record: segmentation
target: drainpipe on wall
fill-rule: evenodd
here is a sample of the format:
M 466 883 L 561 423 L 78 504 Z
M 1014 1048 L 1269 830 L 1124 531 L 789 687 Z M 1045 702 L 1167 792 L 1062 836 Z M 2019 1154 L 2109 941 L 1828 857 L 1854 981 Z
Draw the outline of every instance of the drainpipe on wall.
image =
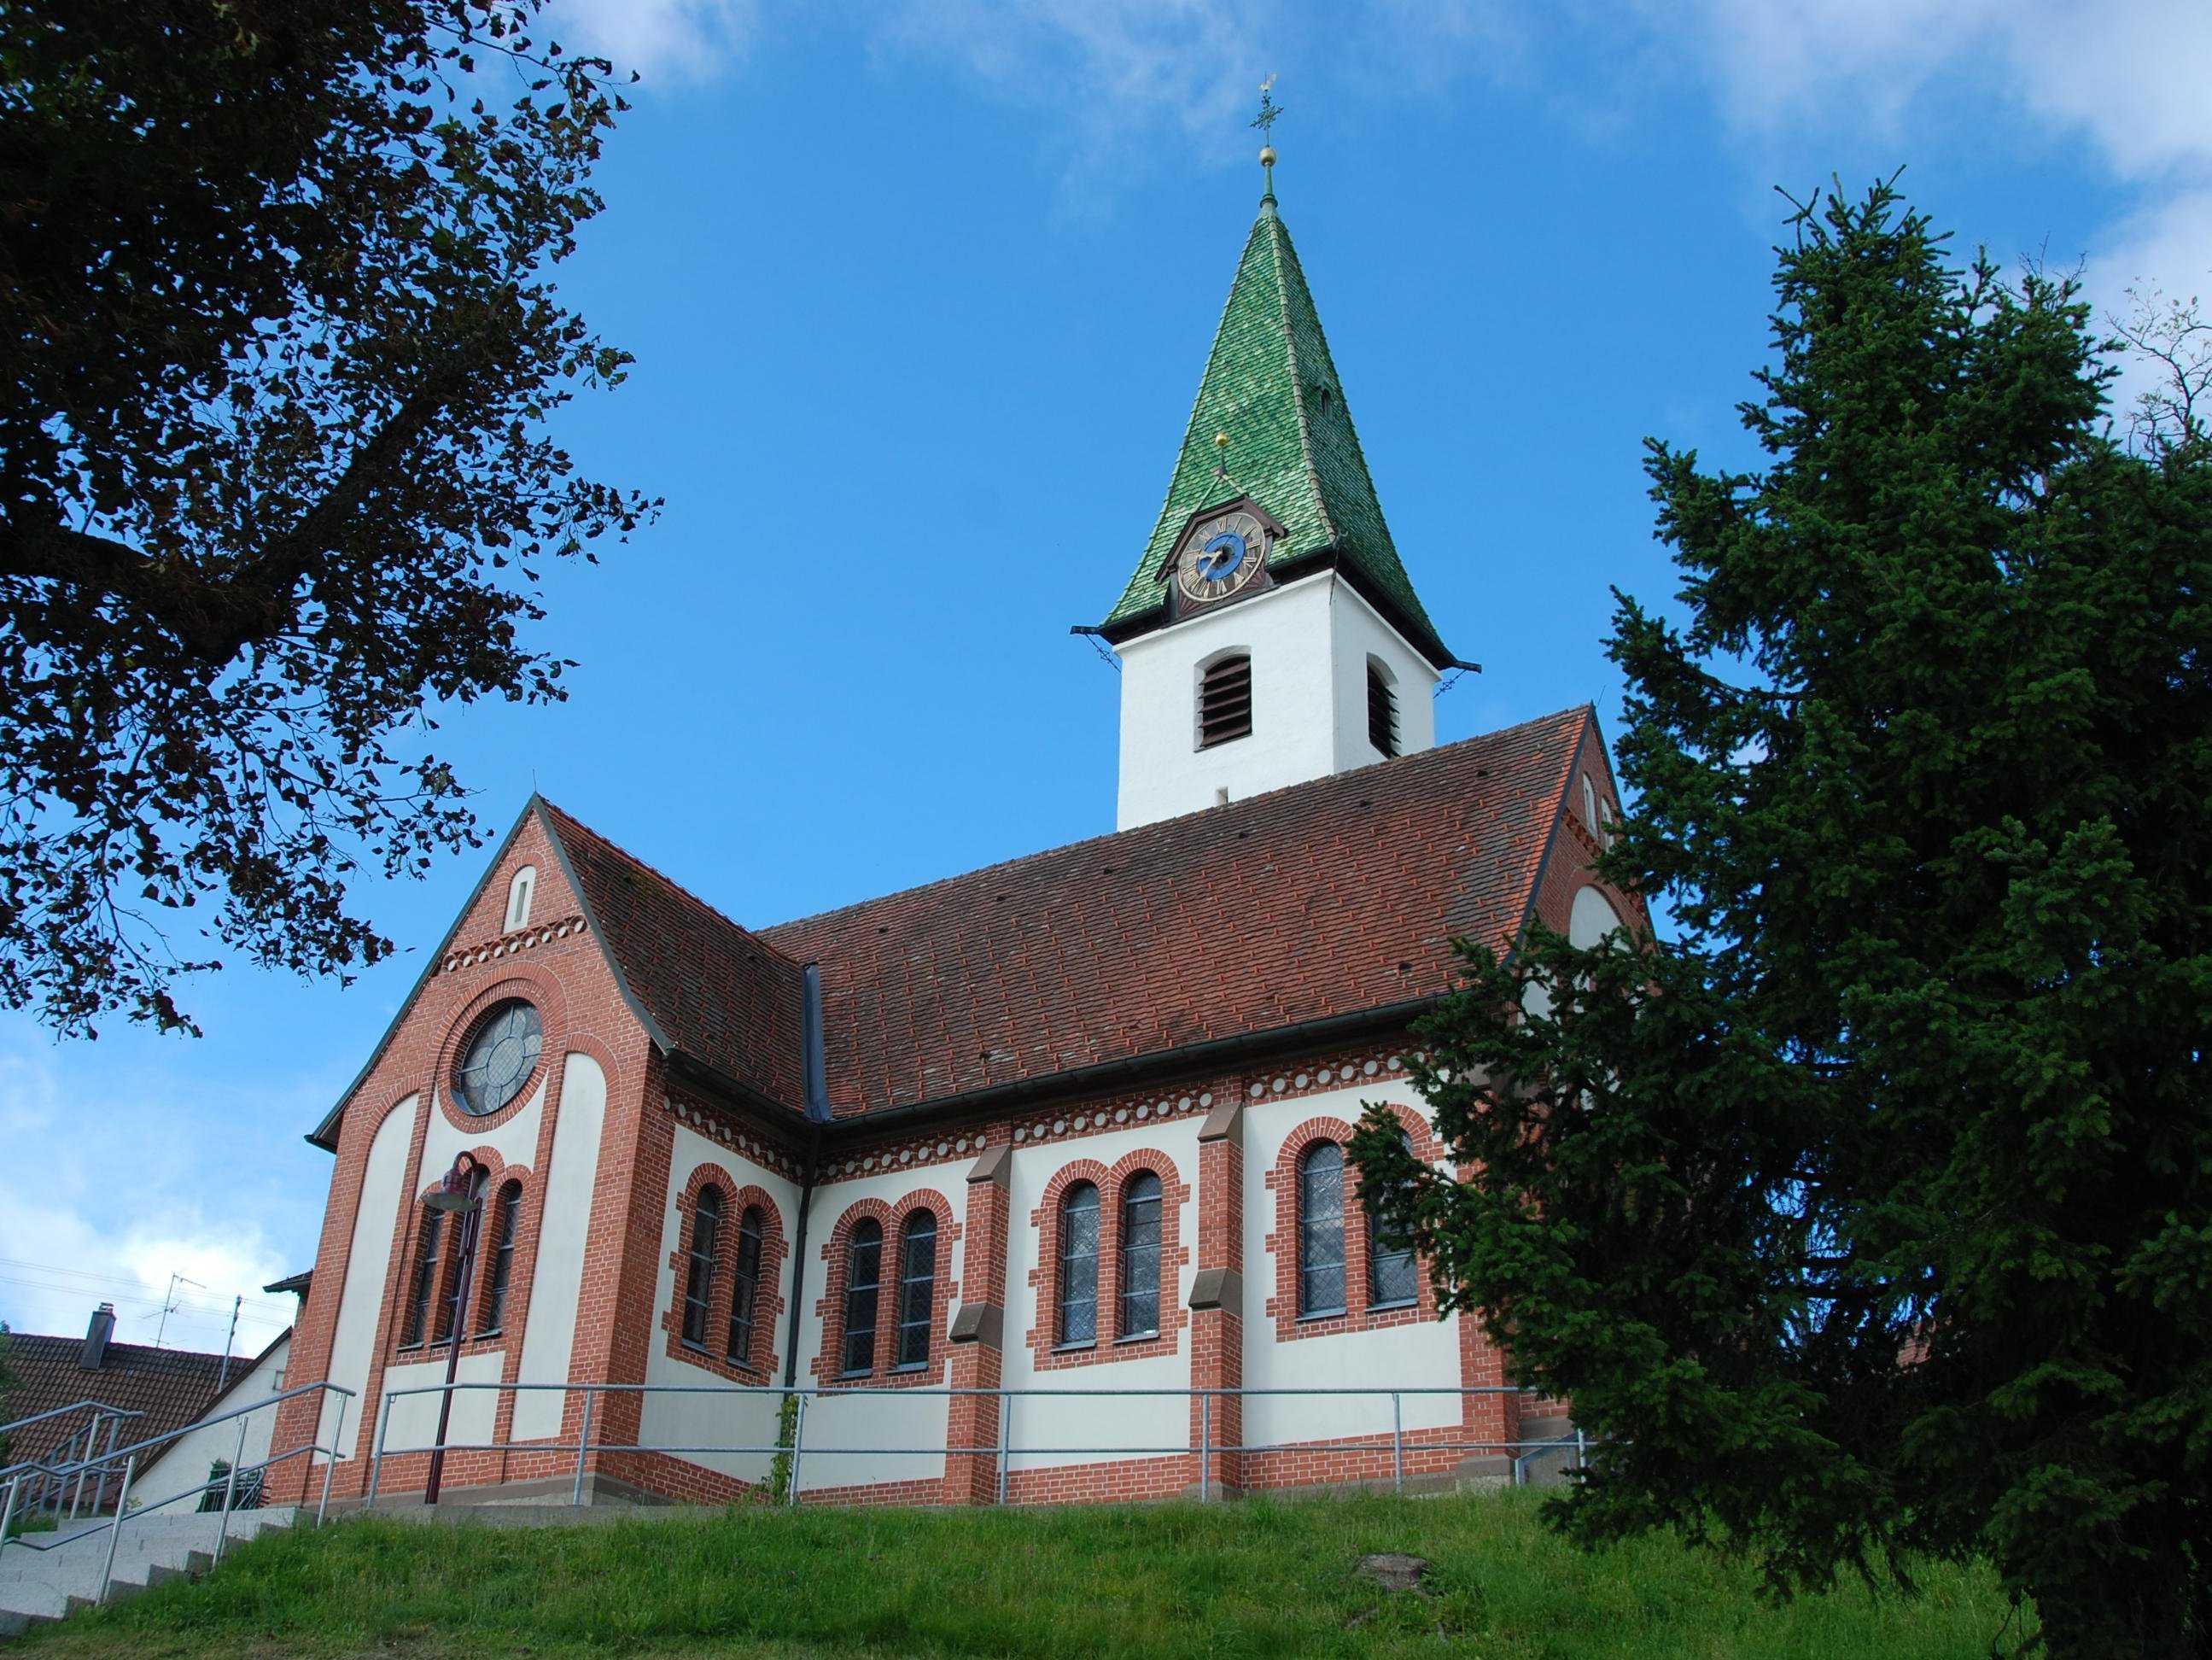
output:
M 801 1189 L 794 1225 L 791 1308 L 787 1329 L 784 1388 L 789 1389 L 796 1380 L 809 1213 L 818 1172 L 823 1128 L 831 1119 L 826 1085 L 826 1058 L 819 964 L 809 964 L 803 970 L 802 1056 L 805 1102 L 809 1130 Z

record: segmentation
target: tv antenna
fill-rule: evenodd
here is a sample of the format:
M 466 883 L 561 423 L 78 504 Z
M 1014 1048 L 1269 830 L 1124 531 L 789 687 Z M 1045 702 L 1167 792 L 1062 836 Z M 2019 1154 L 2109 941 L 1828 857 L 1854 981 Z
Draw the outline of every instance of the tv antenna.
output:
M 167 1318 L 180 1306 L 175 1296 L 179 1285 L 189 1286 L 202 1289 L 207 1288 L 199 1282 L 193 1281 L 179 1274 L 173 1273 L 163 1302 L 155 1347 L 161 1348 Z

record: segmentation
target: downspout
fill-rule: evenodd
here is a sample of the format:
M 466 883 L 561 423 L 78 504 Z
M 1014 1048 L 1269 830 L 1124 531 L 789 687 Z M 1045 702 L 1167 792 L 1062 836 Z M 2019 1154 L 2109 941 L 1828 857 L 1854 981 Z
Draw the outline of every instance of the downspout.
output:
M 794 1226 L 792 1302 L 787 1336 L 787 1355 L 783 1386 L 789 1389 L 795 1381 L 803 1304 L 803 1286 L 811 1200 L 817 1180 L 823 1129 L 831 1118 L 826 1085 L 826 1061 L 819 964 L 809 964 L 803 971 L 802 1052 L 805 1103 L 809 1130 L 802 1183 Z

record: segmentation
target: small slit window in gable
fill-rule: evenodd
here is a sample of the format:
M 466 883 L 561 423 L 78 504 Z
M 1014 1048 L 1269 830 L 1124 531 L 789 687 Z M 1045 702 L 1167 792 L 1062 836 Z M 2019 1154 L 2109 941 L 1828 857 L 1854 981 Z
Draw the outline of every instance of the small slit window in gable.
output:
M 535 884 L 534 866 L 526 866 L 516 872 L 511 881 L 507 909 L 502 932 L 510 932 L 528 926 Z
M 1202 670 L 1199 691 L 1198 747 L 1202 750 L 1250 735 L 1253 729 L 1250 656 L 1240 654 L 1220 659 Z
M 1386 758 L 1395 757 L 1400 752 L 1399 717 L 1395 691 L 1380 666 L 1371 659 L 1367 666 L 1366 678 L 1369 739 L 1372 747 Z

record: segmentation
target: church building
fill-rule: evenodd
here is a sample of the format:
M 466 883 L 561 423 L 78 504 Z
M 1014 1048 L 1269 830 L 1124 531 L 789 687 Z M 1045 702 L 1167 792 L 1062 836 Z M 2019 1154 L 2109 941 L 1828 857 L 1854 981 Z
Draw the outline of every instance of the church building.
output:
M 422 1493 L 448 1365 L 467 1389 L 453 1395 L 441 1483 L 447 1500 L 743 1499 L 769 1485 L 780 1430 L 799 1444 L 787 1481 L 805 1502 L 1030 1503 L 1310 1487 L 1405 1477 L 1433 1485 L 1504 1477 L 1521 1432 L 1510 1360 L 1472 1318 L 1439 1312 L 1423 1264 L 1371 1232 L 1344 1147 L 1367 1104 L 1386 1105 L 1422 1158 L 1446 1158 L 1405 1074 L 1409 1026 L 1452 985 L 1455 936 L 1507 946 L 1536 921 L 1584 943 L 1649 919 L 1593 873 L 1616 800 L 1606 748 L 1588 706 L 1438 747 L 1431 696 L 1455 660 L 1394 545 L 1268 169 L 1158 520 L 1096 630 L 1122 665 L 1117 825 L 1113 833 L 809 918 L 742 924 L 542 798 L 529 800 L 392 1026 L 309 1140 L 335 1156 L 317 1261 L 289 1357 L 288 1385 L 327 1379 L 356 1395 L 286 1401 L 273 1444 L 337 1443 L 333 1499 Z M 463 1153 L 483 1172 L 466 1295 L 457 1284 L 460 1214 L 425 1204 Z M 325 1467 L 296 1458 L 270 1471 L 272 1499 L 314 1493 Z

